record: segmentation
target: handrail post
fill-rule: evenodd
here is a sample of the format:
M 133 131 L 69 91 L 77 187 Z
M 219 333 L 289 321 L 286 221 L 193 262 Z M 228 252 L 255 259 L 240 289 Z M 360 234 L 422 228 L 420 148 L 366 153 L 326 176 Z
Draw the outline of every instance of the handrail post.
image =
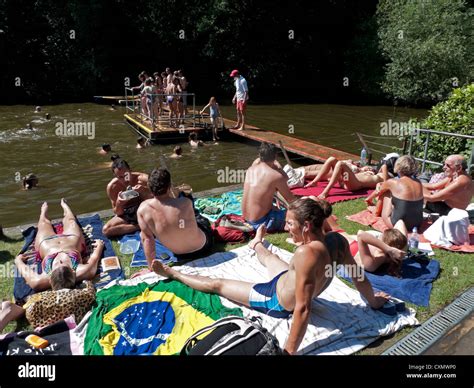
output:
M 402 154 L 405 155 L 407 146 L 407 137 L 404 137 L 403 145 Z
M 362 144 L 365 149 L 366 149 L 368 158 L 368 165 L 372 164 L 371 163 L 372 156 L 372 152 L 365 142 L 362 135 L 358 132 L 356 132 L 357 137 L 358 135 L 359 140 Z
M 425 169 L 427 155 L 428 149 L 428 147 L 430 136 L 431 133 L 429 131 L 427 134 L 426 142 L 425 140 L 424 153 L 422 167 L 422 169 L 421 173 L 424 173 Z
M 412 152 L 413 138 L 414 134 L 412 133 L 411 132 L 410 136 L 409 147 L 408 154 L 410 157 Z

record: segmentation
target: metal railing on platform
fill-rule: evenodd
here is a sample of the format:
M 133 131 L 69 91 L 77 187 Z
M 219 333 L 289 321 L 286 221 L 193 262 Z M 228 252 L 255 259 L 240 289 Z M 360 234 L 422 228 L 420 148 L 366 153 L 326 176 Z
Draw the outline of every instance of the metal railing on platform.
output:
M 429 160 L 427 157 L 429 148 L 429 144 L 432 139 L 431 135 L 437 135 L 449 137 L 454 137 L 467 139 L 473 141 L 470 160 L 468 162 L 468 171 L 474 169 L 474 136 L 427 129 L 414 129 L 408 136 L 402 137 L 393 137 L 368 135 L 356 132 L 356 134 L 362 146 L 366 148 L 368 155 L 369 164 L 374 153 L 382 155 L 385 155 L 391 152 L 396 152 L 402 154 L 412 155 L 415 136 L 419 136 L 420 133 L 427 133 L 423 146 L 423 157 L 415 157 L 413 158 L 421 163 L 421 169 L 420 173 L 424 173 L 427 165 L 434 165 L 439 167 L 443 166 L 443 163 L 437 161 Z M 381 140 L 383 139 L 386 143 L 377 142 L 369 139 Z M 384 149 L 380 150 L 372 146 L 383 147 Z M 390 141 L 396 144 L 388 144 Z
M 135 93 L 137 88 L 131 88 L 125 87 L 125 104 L 126 112 L 134 114 L 139 117 L 142 121 L 148 121 L 154 130 L 160 124 L 165 124 L 170 127 L 174 127 L 178 130 L 187 127 L 194 127 L 202 125 L 201 120 L 208 116 L 196 113 L 195 93 L 186 93 L 168 94 L 164 93 L 152 94 Z M 178 111 L 170 108 L 170 105 L 176 101 L 182 104 Z M 188 104 L 188 99 L 192 99 L 192 104 Z M 168 111 L 165 111 L 164 106 L 168 106 Z M 193 108 L 189 111 L 188 106 Z
M 427 158 L 429 143 L 431 139 L 431 135 L 435 135 L 460 138 L 472 140 L 474 141 L 474 136 L 470 135 L 466 135 L 441 131 L 437 131 L 428 129 L 417 129 L 410 134 L 408 152 L 410 156 L 412 153 L 414 135 L 418 137 L 419 133 L 426 133 L 426 139 L 424 145 L 423 158 L 413 157 L 418 161 L 422 162 L 421 174 L 425 171 L 426 164 L 429 164 L 438 166 L 442 166 L 444 164 L 436 161 L 428 160 Z M 474 142 L 471 151 L 471 155 L 470 160 L 468 163 L 468 172 L 474 165 Z

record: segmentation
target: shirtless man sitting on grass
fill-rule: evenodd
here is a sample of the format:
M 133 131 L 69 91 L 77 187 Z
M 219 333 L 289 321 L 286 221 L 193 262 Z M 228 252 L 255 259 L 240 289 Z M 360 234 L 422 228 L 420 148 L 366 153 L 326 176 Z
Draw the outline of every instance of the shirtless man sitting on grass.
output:
M 249 248 L 254 250 L 260 263 L 266 267 L 271 281 L 259 284 L 227 279 L 215 279 L 203 276 L 184 274 L 157 261 L 153 261 L 152 268 L 159 275 L 179 281 L 199 291 L 217 294 L 236 302 L 276 318 L 288 318 L 292 313 L 293 319 L 289 335 L 284 348 L 289 354 L 296 354 L 303 339 L 310 319 L 312 299 L 322 293 L 329 285 L 335 275 L 333 268 L 338 264 L 348 265 L 352 273 L 364 273 L 356 270 L 358 266 L 350 253 L 347 240 L 338 233 L 331 233 L 324 235 L 322 228 L 325 219 L 331 215 L 332 207 L 325 201 L 316 201 L 307 198 L 294 201 L 290 206 L 286 215 L 286 229 L 295 242 L 301 242 L 290 262 L 285 262 L 266 248 L 263 243 L 265 225 L 260 226 L 255 237 L 249 244 Z M 353 276 L 353 283 L 372 308 L 377 309 L 383 306 L 390 296 L 384 293 L 375 294 L 369 281 L 363 276 Z
M 139 230 L 137 218 L 137 212 L 140 202 L 152 197 L 151 193 L 147 186 L 148 175 L 138 172 L 132 172 L 128 163 L 123 159 L 118 156 L 114 156 L 111 168 L 115 177 L 111 180 L 107 186 L 107 195 L 111 203 L 115 216 L 106 223 L 103 228 L 103 233 L 108 237 L 115 237 L 133 233 Z M 121 193 L 127 190 L 130 185 L 139 194 L 139 198 L 134 200 L 121 199 Z
M 284 171 L 276 160 L 276 155 L 277 151 L 274 145 L 267 143 L 262 143 L 259 149 L 259 159 L 255 160 L 246 173 L 244 185 L 242 205 L 242 213 L 247 222 L 251 224 L 255 230 L 261 225 L 271 222 L 268 232 L 280 231 L 284 229 L 286 210 L 273 208 L 273 202 L 274 196 L 278 191 L 289 204 L 296 198 L 289 189 L 287 182 L 288 178 Z
M 350 191 L 355 191 L 363 189 L 372 189 L 376 188 L 377 184 L 386 181 L 388 178 L 388 173 L 387 166 L 384 164 L 376 174 L 372 167 L 367 166 L 360 168 L 356 166 L 348 161 L 339 161 L 334 158 L 328 158 L 314 180 L 304 186 L 306 187 L 315 186 L 318 181 L 324 179 L 332 169 L 332 171 L 328 185 L 318 197 L 321 199 L 326 199 L 332 187 L 338 182 L 340 187 Z
M 209 221 L 200 215 L 195 213 L 192 201 L 185 196 L 175 197 L 171 191 L 171 180 L 170 173 L 165 168 L 153 169 L 149 176 L 148 185 L 153 194 L 153 198 L 145 201 L 140 205 L 138 212 L 138 220 L 141 231 L 141 237 L 149 269 L 156 256 L 155 245 L 155 237 L 167 248 L 173 252 L 178 260 L 188 260 L 206 256 L 213 244 L 213 234 Z
M 445 162 L 443 168 L 446 178 L 439 182 L 434 184 L 423 184 L 423 195 L 426 202 L 426 209 L 430 212 L 442 215 L 447 215 L 452 208 L 465 209 L 469 204 L 474 194 L 474 182 L 467 172 L 467 164 L 465 158 L 461 155 L 450 155 Z

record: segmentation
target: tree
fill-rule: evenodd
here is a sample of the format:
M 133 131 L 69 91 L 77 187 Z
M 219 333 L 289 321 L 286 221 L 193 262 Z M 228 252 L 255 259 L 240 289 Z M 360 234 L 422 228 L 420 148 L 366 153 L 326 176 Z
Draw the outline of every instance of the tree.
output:
M 378 34 L 383 55 L 389 60 L 385 70 L 385 78 L 382 84 L 382 89 L 393 98 L 409 104 L 430 104 L 444 99 L 453 88 L 467 84 L 473 80 L 474 66 L 474 50 L 472 38 L 472 31 L 474 24 L 474 9 L 467 6 L 465 0 L 417 0 L 381 0 L 377 8 Z

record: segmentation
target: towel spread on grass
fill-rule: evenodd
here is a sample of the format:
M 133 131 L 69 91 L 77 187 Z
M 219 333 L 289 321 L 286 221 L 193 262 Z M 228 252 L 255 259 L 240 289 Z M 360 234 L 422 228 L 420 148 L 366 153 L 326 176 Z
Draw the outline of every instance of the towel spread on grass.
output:
M 388 228 L 383 221 L 381 217 L 376 217 L 373 213 L 374 206 L 371 206 L 367 209 L 363 210 L 355 214 L 345 217 L 349 220 L 360 224 L 365 226 L 369 226 L 374 229 L 382 232 Z M 469 230 L 470 244 L 465 244 L 460 246 L 452 245 L 448 247 L 446 246 L 442 246 L 432 245 L 437 248 L 443 249 L 455 252 L 468 253 L 474 253 L 474 225 L 470 225 Z M 432 223 L 424 220 L 418 231 L 420 234 L 420 241 L 425 242 L 430 242 L 421 235 Z
M 104 248 L 103 257 L 116 256 L 111 243 L 102 232 L 103 224 L 98 214 L 77 219 L 79 225 L 83 228 L 83 232 L 86 243 L 87 255 L 93 251 L 92 244 L 95 239 L 100 239 L 104 241 Z M 26 263 L 33 268 L 38 273 L 42 273 L 41 262 L 36 261 L 37 252 L 34 247 L 34 243 L 37 231 L 37 227 L 31 227 L 22 232 L 26 242 L 20 252 L 25 254 L 28 257 Z M 14 290 L 14 294 L 15 300 L 19 302 L 24 301 L 26 297 L 35 292 L 26 283 L 23 277 L 19 275 L 15 267 Z M 104 272 L 99 264 L 99 276 L 94 282 L 96 288 L 100 288 L 117 278 L 123 279 L 124 275 L 122 269 L 117 269 Z M 62 223 L 52 225 L 58 234 L 62 231 Z
M 121 243 L 125 243 L 126 241 L 133 240 L 138 241 L 140 244 L 138 251 L 134 255 L 131 262 L 130 267 L 135 267 L 148 266 L 140 236 L 140 232 L 138 231 L 133 234 L 130 234 L 122 236 L 119 241 Z M 167 248 L 156 239 L 155 238 L 155 243 L 156 259 L 157 259 L 163 262 L 159 255 L 164 253 L 168 255 L 170 259 L 165 262 L 178 262 L 172 251 Z
M 63 355 L 82 355 L 82 341 L 75 335 L 74 330 L 77 326 L 73 317 L 69 317 L 34 332 L 28 332 L 10 333 L 0 337 L 0 356 L 40 356 Z M 28 344 L 25 339 L 28 334 L 35 334 L 47 340 L 49 344 L 45 349 L 37 349 Z
M 239 308 L 230 309 L 223 306 L 218 296 L 204 293 L 194 290 L 177 281 L 169 280 L 164 280 L 154 284 L 143 282 L 137 284 L 132 280 L 111 286 L 97 293 L 97 305 L 93 310 L 88 323 L 84 344 L 84 354 L 93 355 L 166 355 L 179 354 L 185 342 L 193 333 L 223 317 L 230 315 L 243 316 Z
M 201 214 L 212 222 L 216 221 L 220 216 L 227 214 L 233 214 L 242 215 L 241 206 L 243 195 L 243 190 L 238 190 L 225 193 L 217 197 L 211 197 L 199 198 L 195 200 L 194 206 Z
M 408 302 L 425 307 L 429 306 L 429 301 L 433 283 L 439 275 L 440 269 L 440 262 L 434 259 L 418 260 L 409 258 L 402 261 L 401 274 L 401 278 L 397 278 L 389 275 L 384 271 L 378 271 L 374 273 L 365 272 L 365 274 L 375 289 L 384 291 L 392 296 L 402 300 Z M 344 274 L 342 266 L 337 274 L 342 276 L 348 280 L 351 279 Z
M 341 188 L 337 185 L 332 187 L 326 200 L 331 203 L 335 203 L 343 201 L 366 197 L 374 191 L 371 189 L 365 189 L 354 192 L 349 191 L 345 189 Z M 322 193 L 327 186 L 329 181 L 319 181 L 315 187 L 303 188 L 297 188 L 291 189 L 292 193 L 297 196 L 317 196 Z M 309 180 L 305 182 L 309 184 Z
M 418 325 L 414 310 L 408 309 L 403 313 L 399 313 L 394 317 L 372 309 L 366 304 L 357 291 L 352 289 L 337 278 L 334 278 L 330 285 L 323 293 L 313 300 L 310 321 L 305 335 L 299 350 L 299 354 L 351 354 L 360 350 L 381 336 L 387 336 L 407 326 Z M 246 245 L 228 252 L 216 253 L 206 258 L 199 259 L 178 268 L 185 273 L 245 281 L 253 283 L 267 282 L 269 279 L 266 268 L 262 266 Z M 289 334 L 292 318 L 284 319 L 273 318 L 243 306 L 237 305 L 225 298 L 221 298 L 222 304 L 228 307 L 240 307 L 245 317 L 257 316 L 261 317 L 263 326 L 277 337 L 281 346 L 283 346 Z M 269 244 L 269 249 L 288 263 L 293 254 Z M 162 278 L 152 272 L 132 280 L 136 282 L 153 282 Z

